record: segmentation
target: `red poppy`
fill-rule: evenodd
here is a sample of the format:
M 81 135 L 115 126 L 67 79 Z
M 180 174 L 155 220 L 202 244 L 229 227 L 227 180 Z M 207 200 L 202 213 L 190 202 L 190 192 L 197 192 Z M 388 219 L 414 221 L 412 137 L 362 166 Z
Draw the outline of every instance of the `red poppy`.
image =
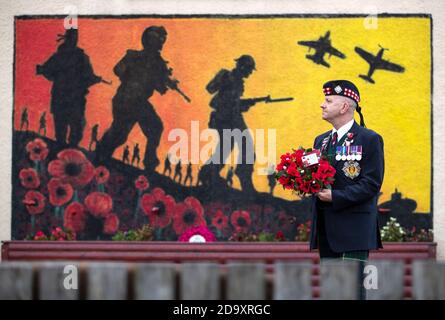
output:
M 40 192 L 31 190 L 26 193 L 23 202 L 28 210 L 29 214 L 33 215 L 40 214 L 44 211 L 46 202 L 46 200 L 45 196 L 41 193 Z
M 142 196 L 141 201 L 141 206 L 144 212 L 148 216 L 151 226 L 163 228 L 169 224 L 173 215 L 175 208 L 176 203 L 173 197 L 169 195 L 165 195 L 165 192 L 160 188 L 154 188 L 151 193 L 146 193 Z
M 226 228 L 228 223 L 228 217 L 220 210 L 218 210 L 214 216 L 212 220 L 212 223 L 217 229 L 222 230 Z
M 292 163 L 295 165 L 290 165 L 287 170 L 287 174 L 294 177 L 301 177 L 300 173 L 298 169 L 295 164 L 296 163 Z
M 47 238 L 45 234 L 41 231 L 39 231 L 35 234 L 34 239 L 35 240 L 47 240 Z
M 173 223 L 173 227 L 177 235 L 179 235 L 189 228 L 195 226 L 206 226 L 206 222 L 204 218 L 204 211 L 202 206 L 199 200 L 195 198 L 190 196 L 185 199 L 184 202 L 177 204 L 175 210 Z
M 146 177 L 142 175 L 140 175 L 135 181 L 135 186 L 138 190 L 142 191 L 146 190 L 149 186 L 149 183 Z
M 48 150 L 47 145 L 42 139 L 38 138 L 37 138 L 32 141 L 28 142 L 26 146 L 26 150 L 29 154 L 31 160 L 36 161 L 40 161 L 45 160 L 48 155 Z
M 303 165 L 302 158 L 302 157 L 304 154 L 304 150 L 300 149 L 296 149 L 298 150 L 294 150 L 294 152 L 292 154 L 292 158 L 295 159 L 296 165 L 300 167 Z
M 66 232 L 64 232 L 60 227 L 56 227 L 52 230 L 51 235 L 51 240 L 63 241 L 68 240 L 68 236 Z
M 284 241 L 285 239 L 284 233 L 281 230 L 277 232 L 275 236 L 275 240 L 280 241 Z
M 309 193 L 311 188 L 311 182 L 309 181 L 303 181 L 299 186 L 299 190 L 300 190 L 305 193 Z
M 105 218 L 103 232 L 105 234 L 114 234 L 118 231 L 119 225 L 119 218 L 114 214 L 110 214 Z
M 334 168 L 330 165 L 328 161 L 324 160 L 320 160 L 320 162 L 317 172 L 320 173 L 323 178 L 324 179 L 328 177 L 334 177 L 336 172 L 335 168 Z
M 251 220 L 249 212 L 244 210 L 237 210 L 232 213 L 231 218 L 231 223 L 237 232 L 247 232 L 247 231 L 251 224 Z
M 61 179 L 64 182 L 70 183 L 74 187 L 82 187 L 89 183 L 93 179 L 94 175 L 94 167 L 86 157 L 83 153 L 78 150 L 74 149 L 66 149 L 58 153 L 57 157 L 58 159 L 51 161 L 48 166 L 48 171 L 51 175 Z
M 95 169 L 95 177 L 98 184 L 103 184 L 107 182 L 110 176 L 110 173 L 108 169 L 104 166 L 100 166 Z
M 93 216 L 98 217 L 105 217 L 109 214 L 112 209 L 113 203 L 111 197 L 107 193 L 99 192 L 92 192 L 86 197 L 84 202 L 87 209 Z
M 63 183 L 60 179 L 54 178 L 52 178 L 49 182 L 48 184 L 49 198 L 50 203 L 55 206 L 61 206 L 65 204 L 71 200 L 73 196 L 74 191 L 72 186 L 68 183 Z
M 33 189 L 39 187 L 40 183 L 40 179 L 38 175 L 37 171 L 31 168 L 26 168 L 28 169 L 22 169 L 19 174 L 19 177 L 21 181 L 21 184 L 26 188 Z
M 65 229 L 68 229 L 76 233 L 79 233 L 83 231 L 85 227 L 87 217 L 86 212 L 84 205 L 78 202 L 73 202 L 66 207 L 64 214 L 64 225 Z
M 315 182 L 317 181 L 312 181 L 310 185 L 310 192 L 312 193 L 316 193 L 320 191 L 321 190 L 321 186 L 317 183 Z
M 294 187 L 294 185 L 291 179 L 287 177 L 283 176 L 281 176 L 278 180 L 280 184 L 284 186 L 285 189 L 293 189 Z

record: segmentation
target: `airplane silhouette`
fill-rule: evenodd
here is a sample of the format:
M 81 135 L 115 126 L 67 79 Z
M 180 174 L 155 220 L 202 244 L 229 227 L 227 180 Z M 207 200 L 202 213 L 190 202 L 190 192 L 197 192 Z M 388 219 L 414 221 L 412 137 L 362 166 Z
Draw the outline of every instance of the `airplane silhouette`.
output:
M 338 57 L 342 59 L 346 58 L 345 54 L 331 46 L 330 31 L 327 31 L 324 36 L 320 36 L 318 40 L 314 41 L 298 41 L 297 43 L 300 45 L 309 47 L 309 53 L 311 49 L 315 49 L 315 54 L 311 55 L 306 55 L 306 58 L 312 60 L 314 63 L 322 65 L 329 68 L 331 66 L 323 59 L 325 54 L 328 53 L 330 59 L 331 55 L 333 55 Z
M 372 54 L 359 47 L 355 47 L 355 51 L 370 65 L 369 70 L 367 75 L 359 75 L 359 77 L 369 82 L 374 84 L 376 82 L 371 78 L 374 71 L 379 69 L 402 73 L 405 71 L 404 67 L 386 60 L 382 59 L 383 54 L 385 50 L 389 50 L 379 45 L 380 49 L 376 56 Z

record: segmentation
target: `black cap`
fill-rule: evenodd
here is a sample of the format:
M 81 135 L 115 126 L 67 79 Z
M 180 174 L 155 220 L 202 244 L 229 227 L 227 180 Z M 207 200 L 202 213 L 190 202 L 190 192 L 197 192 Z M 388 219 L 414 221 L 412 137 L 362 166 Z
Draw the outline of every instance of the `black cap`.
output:
M 255 61 L 252 56 L 245 54 L 246 55 L 241 55 L 239 58 L 235 59 L 236 62 L 241 65 L 250 67 L 251 68 L 254 70 L 256 70 L 255 65 Z
M 64 40 L 65 41 L 70 39 L 77 38 L 78 34 L 78 29 L 76 28 L 65 29 L 65 34 L 58 34 L 57 42 Z
M 360 116 L 360 125 L 365 127 L 363 116 L 361 112 L 361 107 L 359 106 L 360 98 L 360 94 L 358 88 L 351 82 L 347 80 L 334 80 L 326 82 L 323 86 L 323 91 L 325 96 L 334 95 L 338 95 L 347 97 L 355 101 L 357 105 L 356 109 Z

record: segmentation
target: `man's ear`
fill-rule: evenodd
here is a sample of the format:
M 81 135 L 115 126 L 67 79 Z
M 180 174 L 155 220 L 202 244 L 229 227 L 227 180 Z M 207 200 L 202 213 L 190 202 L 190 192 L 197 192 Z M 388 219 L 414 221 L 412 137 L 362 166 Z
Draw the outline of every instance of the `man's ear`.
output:
M 348 103 L 345 101 L 343 101 L 342 106 L 340 110 L 341 115 L 342 114 L 346 114 L 348 111 L 350 107 Z

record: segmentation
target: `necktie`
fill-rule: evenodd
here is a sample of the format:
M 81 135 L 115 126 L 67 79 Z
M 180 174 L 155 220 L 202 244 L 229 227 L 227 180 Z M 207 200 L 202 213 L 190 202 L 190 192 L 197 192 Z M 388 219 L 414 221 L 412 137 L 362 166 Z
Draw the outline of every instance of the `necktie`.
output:
M 336 132 L 334 132 L 331 140 L 331 144 L 332 146 L 336 145 L 338 136 L 338 133 Z

